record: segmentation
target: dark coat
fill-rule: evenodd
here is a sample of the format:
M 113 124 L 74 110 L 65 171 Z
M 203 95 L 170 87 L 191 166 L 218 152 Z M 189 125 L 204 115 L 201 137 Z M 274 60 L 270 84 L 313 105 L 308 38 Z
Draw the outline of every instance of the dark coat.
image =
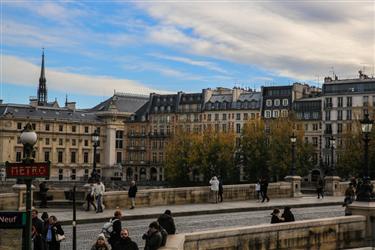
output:
M 128 191 L 128 197 L 133 198 L 137 197 L 136 196 L 137 191 L 137 187 L 135 184 L 134 186 L 130 186 L 129 190 Z
M 272 215 L 271 222 L 271 224 L 280 223 L 284 221 L 282 220 L 278 217 L 279 216 L 274 215 Z
M 120 220 L 115 217 L 114 217 L 110 220 L 117 220 L 113 222 L 113 227 L 112 225 L 113 231 L 111 233 L 110 237 L 108 241 L 111 245 L 112 247 L 121 239 L 120 235 L 122 228 L 121 220 Z
M 33 236 L 32 234 L 34 248 L 32 249 L 37 250 L 44 250 L 45 248 L 45 243 L 42 236 L 44 228 L 44 224 L 42 220 L 37 217 L 36 218 L 32 218 Z
M 266 180 L 262 180 L 260 184 L 260 190 L 263 192 L 267 192 L 268 186 L 268 180 L 264 179 Z
M 219 189 L 218 193 L 221 194 L 223 194 L 223 190 L 224 192 L 223 187 L 222 181 L 219 181 Z
M 52 235 L 52 238 L 50 242 L 47 242 L 47 243 L 49 246 L 48 250 L 60 250 L 60 242 L 57 242 L 56 239 L 56 233 L 62 235 L 64 235 L 64 232 L 60 224 L 58 223 L 54 223 L 56 224 L 52 225 L 51 231 Z M 47 236 L 48 230 L 49 223 L 48 225 L 47 223 L 45 229 L 44 227 L 43 235 L 43 239 L 45 239 L 45 241 Z
M 156 250 L 161 246 L 162 240 L 162 236 L 160 232 L 159 231 L 153 232 L 155 233 L 150 233 L 150 231 L 149 231 L 143 235 L 142 238 L 142 239 L 146 240 L 145 248 L 143 249 L 148 250 Z
M 132 242 L 131 238 L 127 237 L 126 239 L 121 238 L 113 247 L 112 250 L 137 250 L 139 249 L 137 244 L 133 241 Z
M 287 211 L 282 214 L 282 218 L 284 218 L 284 222 L 290 222 L 295 221 L 295 219 L 293 213 L 291 211 Z
M 175 234 L 176 230 L 176 229 L 173 217 L 167 214 L 163 214 L 159 216 L 158 220 L 157 220 L 160 226 L 166 230 L 169 235 L 171 234 Z

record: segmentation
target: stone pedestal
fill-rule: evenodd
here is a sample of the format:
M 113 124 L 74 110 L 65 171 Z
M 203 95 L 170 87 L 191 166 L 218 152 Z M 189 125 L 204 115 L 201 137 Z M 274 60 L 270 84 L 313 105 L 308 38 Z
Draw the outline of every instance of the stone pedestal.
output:
M 291 197 L 300 197 L 302 196 L 301 189 L 301 179 L 303 179 L 299 176 L 286 176 L 285 179 L 286 181 L 291 183 L 291 193 L 292 191 Z
M 26 210 L 26 184 L 16 184 L 12 186 L 13 191 L 18 194 L 18 209 L 19 211 L 23 211 Z M 35 188 L 35 186 L 33 185 L 31 185 L 32 192 L 31 193 L 31 204 L 33 204 L 33 191 Z
M 340 188 L 339 190 L 340 177 L 338 176 L 327 176 L 323 179 L 325 180 L 325 184 L 324 189 L 325 195 L 332 196 L 338 196 L 342 195 L 341 192 Z
M 367 242 L 373 242 L 375 239 L 375 202 L 360 202 L 356 201 L 351 204 L 348 205 L 348 208 L 352 214 L 353 215 L 361 215 L 366 217 L 366 236 Z

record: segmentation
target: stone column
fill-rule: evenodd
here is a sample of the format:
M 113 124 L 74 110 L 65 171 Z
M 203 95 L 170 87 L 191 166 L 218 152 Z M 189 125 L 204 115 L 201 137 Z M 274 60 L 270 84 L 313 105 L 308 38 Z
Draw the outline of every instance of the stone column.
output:
M 325 182 L 324 191 L 326 195 L 333 196 L 338 196 L 342 195 L 340 190 L 339 187 L 340 177 L 338 176 L 327 176 L 324 178 Z
M 301 189 L 301 179 L 303 179 L 299 176 L 287 176 L 286 175 L 285 180 L 291 184 L 291 197 L 300 197 L 302 196 Z
M 368 245 L 375 240 L 375 202 L 362 202 L 356 201 L 351 204 L 348 205 L 348 208 L 352 214 L 353 215 L 361 215 L 366 217 L 366 240 L 368 244 L 365 245 Z
M 13 191 L 18 194 L 18 209 L 19 211 L 23 211 L 26 210 L 26 184 L 14 184 L 12 187 Z M 32 192 L 31 193 L 31 204 L 33 204 L 33 190 L 35 190 L 35 186 L 33 185 L 31 185 Z

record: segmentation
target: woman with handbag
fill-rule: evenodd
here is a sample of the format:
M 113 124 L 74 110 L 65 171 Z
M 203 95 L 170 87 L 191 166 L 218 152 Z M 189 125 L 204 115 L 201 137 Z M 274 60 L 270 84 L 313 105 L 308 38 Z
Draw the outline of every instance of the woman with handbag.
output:
M 56 217 L 52 215 L 52 216 L 49 217 L 48 222 L 44 230 L 44 236 L 43 234 L 46 244 L 46 249 L 49 250 L 60 250 L 60 242 L 65 239 L 64 231 L 63 230 L 59 222 L 58 222 Z

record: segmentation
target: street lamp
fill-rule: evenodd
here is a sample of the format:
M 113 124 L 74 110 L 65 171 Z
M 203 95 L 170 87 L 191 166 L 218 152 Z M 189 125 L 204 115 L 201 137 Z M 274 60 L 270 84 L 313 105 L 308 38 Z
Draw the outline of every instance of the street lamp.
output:
M 96 168 L 96 150 L 99 144 L 99 134 L 97 130 L 97 128 L 92 135 L 92 141 L 94 150 L 93 153 L 93 168 L 90 179 L 92 180 L 90 181 L 97 181 L 99 177 Z
M 329 140 L 330 141 L 331 151 L 331 158 L 330 175 L 334 176 L 335 174 L 336 176 L 336 171 L 335 167 L 334 158 L 335 140 L 335 139 L 332 135 Z
M 363 141 L 365 142 L 364 147 L 364 155 L 363 174 L 363 178 L 361 183 L 358 189 L 359 189 L 357 195 L 357 201 L 370 201 L 375 200 L 375 196 L 373 192 L 373 188 L 370 181 L 369 172 L 368 151 L 368 144 L 370 140 L 369 136 L 371 132 L 374 121 L 369 119 L 369 115 L 367 114 L 366 113 L 364 119 L 360 121 L 361 123 L 362 134 L 364 135 Z
M 295 170 L 296 172 L 295 163 L 295 147 L 297 138 L 296 137 L 293 132 L 293 134 L 290 136 L 290 140 L 292 148 L 292 161 L 291 172 L 291 176 L 295 176 Z
M 32 125 L 29 123 L 27 123 L 24 128 L 20 136 L 20 140 L 24 147 L 24 156 L 23 163 L 29 164 L 34 162 L 34 158 L 33 160 L 31 157 L 33 149 L 34 146 L 37 141 L 37 135 L 33 129 Z M 25 178 L 26 190 L 26 227 L 25 236 L 26 240 L 25 245 L 25 249 L 30 250 L 32 246 L 31 241 L 31 186 L 32 178 L 27 178 L 26 180 Z

